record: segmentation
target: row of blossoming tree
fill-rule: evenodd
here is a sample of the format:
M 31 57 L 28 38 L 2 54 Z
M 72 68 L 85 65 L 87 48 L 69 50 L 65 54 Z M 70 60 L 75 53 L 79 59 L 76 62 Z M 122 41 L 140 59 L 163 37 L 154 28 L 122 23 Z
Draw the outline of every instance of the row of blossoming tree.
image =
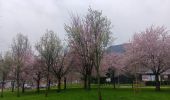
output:
M 66 88 L 66 75 L 70 72 L 80 73 L 81 76 L 84 82 L 84 88 L 90 91 L 91 85 L 91 80 L 94 73 L 97 80 L 98 88 L 98 96 L 99 100 L 102 100 L 100 85 L 100 81 L 101 73 L 105 73 L 109 71 L 114 79 L 116 70 L 125 75 L 138 73 L 142 69 L 151 70 L 155 76 L 156 85 L 156 90 L 160 90 L 160 86 L 159 75 L 167 71 L 170 67 L 170 37 L 166 28 L 164 27 L 156 27 L 152 26 L 141 32 L 135 34 L 130 42 L 125 45 L 125 52 L 120 54 L 113 52 L 111 53 L 107 52 L 107 47 L 108 48 L 113 39 L 111 30 L 112 28 L 110 20 L 106 17 L 102 15 L 102 12 L 89 8 L 88 13 L 84 16 L 72 15 L 71 20 L 69 24 L 65 24 L 65 29 L 67 33 L 67 40 L 65 43 L 52 31 L 47 30 L 46 32 L 34 46 L 36 51 L 33 51 L 30 43 L 27 36 L 22 35 L 24 34 L 19 34 L 14 38 L 11 46 L 11 50 L 0 56 L 0 74 L 2 82 L 1 83 L 1 97 L 3 97 L 3 92 L 6 79 L 7 80 L 11 80 L 12 90 L 13 92 L 15 85 L 18 98 L 20 95 L 20 89 L 24 92 L 26 83 L 36 83 L 37 92 L 41 91 L 40 90 L 40 82 L 45 80 L 46 86 L 46 90 L 45 95 L 48 96 L 48 92 L 52 81 L 58 84 L 57 92 L 61 92 L 61 87 L 62 79 L 64 79 L 65 85 L 64 87 Z

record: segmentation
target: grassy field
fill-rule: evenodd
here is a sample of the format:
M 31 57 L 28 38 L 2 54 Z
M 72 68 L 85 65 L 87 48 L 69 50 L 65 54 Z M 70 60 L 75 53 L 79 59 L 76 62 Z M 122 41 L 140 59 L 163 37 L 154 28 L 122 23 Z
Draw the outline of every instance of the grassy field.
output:
M 16 97 L 16 93 L 13 93 L 9 91 L 5 91 L 4 96 L 4 98 L 0 98 L 2 100 L 97 100 L 97 89 L 95 88 L 91 89 L 90 91 L 84 90 L 75 85 L 70 88 L 66 90 L 64 90 L 60 93 L 57 93 L 55 89 L 51 89 L 51 90 L 48 97 L 45 97 L 44 92 L 46 92 L 42 90 L 39 95 L 35 91 L 31 91 L 29 90 L 22 94 L 21 93 L 21 97 Z M 168 88 L 161 88 L 163 89 L 159 92 L 154 91 L 154 89 L 153 87 L 145 88 L 140 89 L 140 92 L 136 94 L 134 94 L 133 90 L 130 88 L 119 88 L 117 89 L 109 88 L 109 86 L 105 86 L 102 88 L 102 92 L 103 100 L 170 100 L 170 89 Z M 95 87 L 94 85 L 93 87 Z

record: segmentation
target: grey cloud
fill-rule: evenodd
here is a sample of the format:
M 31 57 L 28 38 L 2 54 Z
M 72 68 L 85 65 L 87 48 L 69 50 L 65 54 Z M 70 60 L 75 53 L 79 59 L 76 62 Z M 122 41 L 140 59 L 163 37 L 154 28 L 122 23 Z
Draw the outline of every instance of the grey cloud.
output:
M 10 46 L 12 39 L 16 34 L 20 32 L 28 36 L 32 44 L 39 40 L 40 36 L 48 29 L 53 29 L 63 40 L 65 37 L 64 24 L 69 22 L 69 12 L 77 13 L 82 15 L 86 13 L 89 6 L 90 6 L 94 9 L 102 10 L 104 15 L 106 15 L 112 22 L 114 35 L 117 39 L 114 44 L 128 42 L 131 36 L 136 32 L 141 31 L 147 27 L 153 24 L 158 25 L 165 25 L 170 30 L 170 1 L 168 0 L 0 0 L 0 51 L 7 50 Z

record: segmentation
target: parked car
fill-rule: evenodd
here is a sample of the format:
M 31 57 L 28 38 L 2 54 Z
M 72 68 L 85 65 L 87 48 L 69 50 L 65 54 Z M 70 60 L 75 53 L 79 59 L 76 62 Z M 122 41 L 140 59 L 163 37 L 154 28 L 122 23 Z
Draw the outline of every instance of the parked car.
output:
M 27 89 L 31 89 L 33 87 L 31 86 L 32 85 L 26 84 L 23 86 Z
M 40 84 L 40 88 L 46 88 L 46 84 L 42 84 L 41 86 Z

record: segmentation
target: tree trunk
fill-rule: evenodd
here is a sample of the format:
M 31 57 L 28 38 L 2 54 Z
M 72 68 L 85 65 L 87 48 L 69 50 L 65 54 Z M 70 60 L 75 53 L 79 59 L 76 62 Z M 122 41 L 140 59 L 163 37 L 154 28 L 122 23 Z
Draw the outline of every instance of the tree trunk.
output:
M 40 90 L 40 79 L 38 79 L 37 82 L 37 91 L 39 94 Z
M 51 67 L 48 66 L 47 74 L 47 78 L 46 87 L 45 97 L 49 96 L 48 95 L 49 87 L 49 68 Z
M 36 80 L 37 84 L 37 92 L 39 95 L 40 89 L 40 84 L 41 76 L 39 72 L 38 74 L 38 79 Z
M 14 92 L 14 89 L 15 81 L 11 81 L 11 85 L 12 87 L 11 91 Z
M 160 91 L 160 83 L 159 78 L 159 74 L 155 74 L 155 89 L 156 91 Z
M 57 92 L 60 92 L 61 90 L 61 77 L 58 77 L 58 88 Z
M 1 85 L 2 83 L 1 88 L 1 96 L 3 99 L 3 95 L 4 85 L 5 79 L 3 79 Z
M 50 90 L 51 86 L 51 80 L 49 78 L 48 85 L 49 83 L 48 90 Z
M 66 89 L 66 83 L 67 85 L 66 81 L 66 77 L 64 77 L 64 89 Z
M 91 88 L 91 75 L 88 75 L 88 88 L 86 89 L 90 90 Z
M 23 81 L 22 86 L 22 93 L 26 92 L 25 91 L 25 81 Z
M 134 87 L 133 81 L 132 79 L 131 86 L 132 84 L 132 90 Z
M 19 86 L 20 88 L 19 77 L 19 66 L 17 66 L 17 97 L 20 97 L 20 92 L 19 94 L 20 91 Z
M 113 77 L 113 82 L 114 90 L 116 88 L 115 79 L 115 77 Z
M 84 75 L 84 89 L 87 89 L 87 75 Z

